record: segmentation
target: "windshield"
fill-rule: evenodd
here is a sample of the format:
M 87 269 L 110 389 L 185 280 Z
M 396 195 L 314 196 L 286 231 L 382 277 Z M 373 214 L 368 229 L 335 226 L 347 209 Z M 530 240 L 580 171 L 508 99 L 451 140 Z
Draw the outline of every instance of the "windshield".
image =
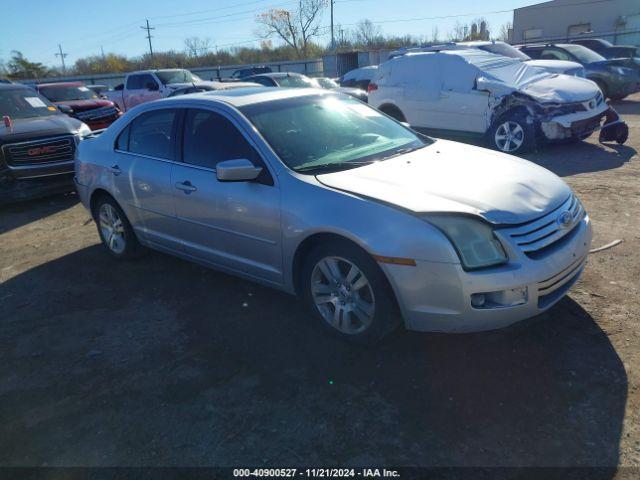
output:
M 187 70 L 165 70 L 163 71 L 157 71 L 156 74 L 157 76 L 164 85 L 176 83 L 190 83 L 197 82 L 201 81 L 201 79 Z
M 57 86 L 43 87 L 39 88 L 40 93 L 51 101 L 56 102 L 79 100 L 86 100 L 97 99 L 98 97 L 94 91 L 83 85 L 65 85 L 63 86 Z
M 276 81 L 280 87 L 303 88 L 312 88 L 316 86 L 311 79 L 304 76 L 296 75 L 290 75 L 286 76 L 275 78 Z
M 315 80 L 321 88 L 328 89 L 335 89 L 339 88 L 339 86 L 336 82 L 329 78 L 323 77 L 319 78 L 316 78 Z
M 59 111 L 47 99 L 31 89 L 22 88 L 16 89 L 0 89 L 0 116 L 8 116 L 13 119 L 30 118 L 34 117 L 47 116 L 59 114 Z
M 492 53 L 518 59 L 523 61 L 530 60 L 530 57 L 514 47 L 510 45 L 502 43 L 496 43 L 492 44 L 484 45 L 477 47 L 480 49 Z
M 572 54 L 582 63 L 589 63 L 601 61 L 606 60 L 603 56 L 581 45 L 563 45 L 562 47 Z
M 430 142 L 426 137 L 422 138 L 400 124 L 357 100 L 331 94 L 321 94 L 259 103 L 240 108 L 288 167 L 298 172 L 318 173 L 322 171 L 352 168 L 424 147 Z

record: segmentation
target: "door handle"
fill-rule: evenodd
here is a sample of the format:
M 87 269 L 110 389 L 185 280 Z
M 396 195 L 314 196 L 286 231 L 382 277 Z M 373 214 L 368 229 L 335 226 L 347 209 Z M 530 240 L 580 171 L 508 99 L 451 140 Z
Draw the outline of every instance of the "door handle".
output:
M 197 190 L 197 187 L 193 186 L 190 181 L 185 181 L 183 182 L 178 182 L 175 184 L 175 188 L 181 190 L 186 194 L 189 194 Z
M 117 164 L 115 165 L 114 165 L 108 169 L 113 175 L 117 176 L 121 174 L 123 172 Z

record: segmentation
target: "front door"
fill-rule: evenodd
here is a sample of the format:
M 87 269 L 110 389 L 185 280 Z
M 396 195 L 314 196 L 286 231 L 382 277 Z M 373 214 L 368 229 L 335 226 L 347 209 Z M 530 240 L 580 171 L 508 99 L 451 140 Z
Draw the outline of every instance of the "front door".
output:
M 188 254 L 215 265 L 278 284 L 283 283 L 282 264 L 280 210 L 280 191 L 259 155 L 234 122 L 222 114 L 210 110 L 188 109 L 184 117 L 182 162 L 174 165 L 171 179 L 176 214 L 185 250 Z M 219 182 L 214 171 L 218 162 L 240 158 L 248 159 L 264 169 L 257 181 L 245 182 Z

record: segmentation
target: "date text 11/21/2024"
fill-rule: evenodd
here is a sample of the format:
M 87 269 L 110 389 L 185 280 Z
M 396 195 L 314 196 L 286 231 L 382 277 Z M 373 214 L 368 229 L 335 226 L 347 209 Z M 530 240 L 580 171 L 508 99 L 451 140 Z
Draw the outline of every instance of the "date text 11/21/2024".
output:
M 273 478 L 280 477 L 331 478 L 347 477 L 376 478 L 399 478 L 401 474 L 396 470 L 373 468 L 365 468 L 355 469 L 349 468 L 345 469 L 337 468 L 309 468 L 305 469 L 287 468 L 261 468 L 257 469 L 233 469 L 233 477 L 254 477 Z

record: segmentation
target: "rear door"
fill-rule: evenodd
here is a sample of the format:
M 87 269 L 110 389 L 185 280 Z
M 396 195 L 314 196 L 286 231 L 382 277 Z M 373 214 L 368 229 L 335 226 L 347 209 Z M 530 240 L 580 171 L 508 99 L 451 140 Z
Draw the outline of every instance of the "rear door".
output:
M 182 162 L 174 165 L 171 182 L 180 235 L 187 253 L 201 260 L 277 284 L 283 283 L 280 214 L 280 192 L 265 164 L 251 142 L 236 122 L 221 112 L 202 109 L 188 109 L 185 113 L 182 142 Z M 220 182 L 216 176 L 216 166 L 220 161 L 245 158 L 264 169 L 257 181 L 245 182 Z
M 161 109 L 143 113 L 138 116 L 122 131 L 117 140 L 115 148 L 116 158 L 110 168 L 117 190 L 117 197 L 126 203 L 128 216 L 132 219 L 136 230 L 145 240 L 155 245 L 175 250 L 180 250 L 180 241 L 178 237 L 171 181 L 171 169 L 176 157 L 176 135 L 179 109 Z

